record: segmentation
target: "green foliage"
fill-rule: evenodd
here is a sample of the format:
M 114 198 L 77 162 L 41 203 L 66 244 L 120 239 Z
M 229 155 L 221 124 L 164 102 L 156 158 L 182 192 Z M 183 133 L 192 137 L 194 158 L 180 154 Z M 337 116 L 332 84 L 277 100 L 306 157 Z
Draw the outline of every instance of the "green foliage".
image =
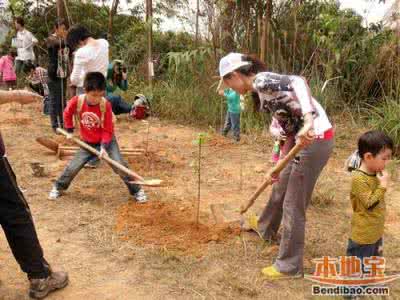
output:
M 383 129 L 395 139 L 396 143 L 400 143 L 399 118 L 400 80 L 400 57 L 398 47 L 398 38 L 395 33 L 379 24 L 371 24 L 366 28 L 361 17 L 351 10 L 341 10 L 338 2 L 334 0 L 306 0 L 302 1 L 273 1 L 273 11 L 271 18 L 266 63 L 271 71 L 293 74 L 300 74 L 308 79 L 314 96 L 327 110 L 329 114 L 346 111 L 367 114 L 373 127 Z M 219 129 L 223 124 L 226 108 L 224 99 L 215 93 L 218 62 L 226 45 L 221 45 L 226 35 L 233 39 L 236 51 L 259 54 L 261 30 L 259 19 L 265 11 L 266 1 L 236 0 L 238 1 L 204 1 L 203 5 L 209 10 L 214 7 L 214 19 L 209 30 L 216 34 L 211 40 L 201 41 L 199 47 L 195 49 L 193 35 L 185 32 L 162 32 L 156 29 L 160 19 L 154 18 L 153 45 L 156 76 L 151 91 L 145 81 L 148 25 L 144 21 L 144 3 L 132 7 L 128 14 L 116 14 L 113 23 L 113 38 L 110 42 L 112 59 L 119 58 L 126 62 L 130 76 L 130 90 L 122 94 L 129 102 L 137 92 L 144 93 L 152 99 L 153 109 L 158 116 L 180 122 Z M 11 16 L 24 16 L 27 28 L 41 41 L 36 49 L 41 64 L 46 65 L 47 55 L 44 40 L 50 33 L 56 20 L 56 7 L 54 1 L 10 0 L 9 14 L 0 17 L 1 21 L 12 25 Z M 93 1 L 68 0 L 68 11 L 72 20 L 88 27 L 96 38 L 107 34 L 110 7 L 104 4 L 95 5 Z M 270 120 L 267 114 L 255 113 L 251 99 L 246 100 L 246 110 L 241 113 L 242 132 L 260 132 Z M 189 0 L 168 0 L 155 3 L 155 12 L 161 15 L 176 16 L 187 6 Z M 2 47 L 2 52 L 6 51 L 15 33 L 12 29 Z
M 395 145 L 400 146 L 400 103 L 399 98 L 395 99 L 391 98 L 385 98 L 382 102 L 375 106 L 370 105 L 365 114 L 368 115 L 368 122 L 371 127 L 375 129 L 379 129 L 383 131 L 389 135 L 394 141 Z
M 199 133 L 197 137 L 198 138 L 193 141 L 193 143 L 196 145 L 202 145 L 206 142 L 207 138 L 208 138 L 207 133 Z

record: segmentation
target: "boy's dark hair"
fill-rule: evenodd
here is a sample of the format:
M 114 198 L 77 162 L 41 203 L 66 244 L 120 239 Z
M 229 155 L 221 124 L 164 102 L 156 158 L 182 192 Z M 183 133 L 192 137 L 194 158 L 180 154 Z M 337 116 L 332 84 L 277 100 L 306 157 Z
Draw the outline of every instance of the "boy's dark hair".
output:
M 25 64 L 24 65 L 23 69 L 25 73 L 29 73 L 30 71 L 35 69 L 37 67 L 31 62 L 29 62 Z
M 23 18 L 21 17 L 16 17 L 15 20 L 15 22 L 22 26 L 23 28 L 25 25 L 25 23 Z
M 103 74 L 99 72 L 90 72 L 86 74 L 84 82 L 84 88 L 86 92 L 95 91 L 104 91 L 106 88 L 106 82 L 105 78 Z
M 17 56 L 17 52 L 14 48 L 10 48 L 8 52 L 8 54 L 14 58 Z
M 383 132 L 378 130 L 371 130 L 361 135 L 358 141 L 358 150 L 359 156 L 363 159 L 365 154 L 369 152 L 375 157 L 379 152 L 385 149 L 389 149 L 393 150 L 393 140 L 387 135 Z
M 81 41 L 83 41 L 92 36 L 86 27 L 78 24 L 76 25 L 72 26 L 68 31 L 66 39 L 67 44 L 70 49 L 75 50 Z

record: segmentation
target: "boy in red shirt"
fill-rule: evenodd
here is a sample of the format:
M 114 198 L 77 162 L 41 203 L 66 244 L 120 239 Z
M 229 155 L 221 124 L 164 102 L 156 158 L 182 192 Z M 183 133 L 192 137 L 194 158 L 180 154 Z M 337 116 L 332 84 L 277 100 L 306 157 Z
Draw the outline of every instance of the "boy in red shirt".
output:
M 106 82 L 104 75 L 99 72 L 88 72 L 85 78 L 84 84 L 85 92 L 83 102 L 79 100 L 79 96 L 75 96 L 69 101 L 67 106 L 64 111 L 64 127 L 69 132 L 71 137 L 74 129 L 73 122 L 74 115 L 77 115 L 80 125 L 80 136 L 83 141 L 100 151 L 100 158 L 108 155 L 112 159 L 122 164 L 127 167 L 126 163 L 122 158 L 116 138 L 114 134 L 113 118 L 111 105 L 104 97 Z M 62 191 L 66 190 L 74 178 L 87 162 L 96 156 L 84 149 L 79 149 L 73 158 L 66 167 L 61 175 L 56 181 L 49 195 L 49 199 L 54 200 L 61 196 Z M 121 174 L 119 170 L 112 168 L 118 174 L 127 186 L 131 195 L 140 203 L 148 202 L 146 195 L 139 185 L 129 183 L 133 179 L 128 176 Z

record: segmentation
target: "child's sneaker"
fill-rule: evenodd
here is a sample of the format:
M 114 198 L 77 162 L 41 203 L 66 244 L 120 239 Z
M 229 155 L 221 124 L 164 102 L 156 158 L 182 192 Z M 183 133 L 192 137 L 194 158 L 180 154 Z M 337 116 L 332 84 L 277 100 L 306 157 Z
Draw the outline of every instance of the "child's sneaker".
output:
M 51 200 L 55 200 L 61 196 L 61 191 L 56 188 L 58 187 L 54 186 L 53 185 L 52 189 L 49 194 L 48 199 Z
M 137 202 L 140 203 L 146 203 L 148 201 L 147 198 L 147 197 L 143 189 L 140 189 L 139 191 L 134 194 L 134 196 Z

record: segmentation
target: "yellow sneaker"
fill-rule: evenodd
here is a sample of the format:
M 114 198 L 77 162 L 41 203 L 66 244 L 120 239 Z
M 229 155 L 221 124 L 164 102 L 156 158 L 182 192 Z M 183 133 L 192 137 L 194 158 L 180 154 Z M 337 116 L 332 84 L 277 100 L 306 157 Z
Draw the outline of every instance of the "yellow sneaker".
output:
M 303 274 L 297 273 L 293 275 L 289 274 L 285 274 L 280 272 L 272 265 L 273 266 L 266 267 L 262 269 L 262 273 L 266 279 L 273 280 L 288 279 L 292 279 L 301 278 Z
M 259 235 L 258 227 L 258 223 L 259 217 L 254 214 L 253 214 L 248 217 L 248 224 L 250 229 L 258 233 Z

